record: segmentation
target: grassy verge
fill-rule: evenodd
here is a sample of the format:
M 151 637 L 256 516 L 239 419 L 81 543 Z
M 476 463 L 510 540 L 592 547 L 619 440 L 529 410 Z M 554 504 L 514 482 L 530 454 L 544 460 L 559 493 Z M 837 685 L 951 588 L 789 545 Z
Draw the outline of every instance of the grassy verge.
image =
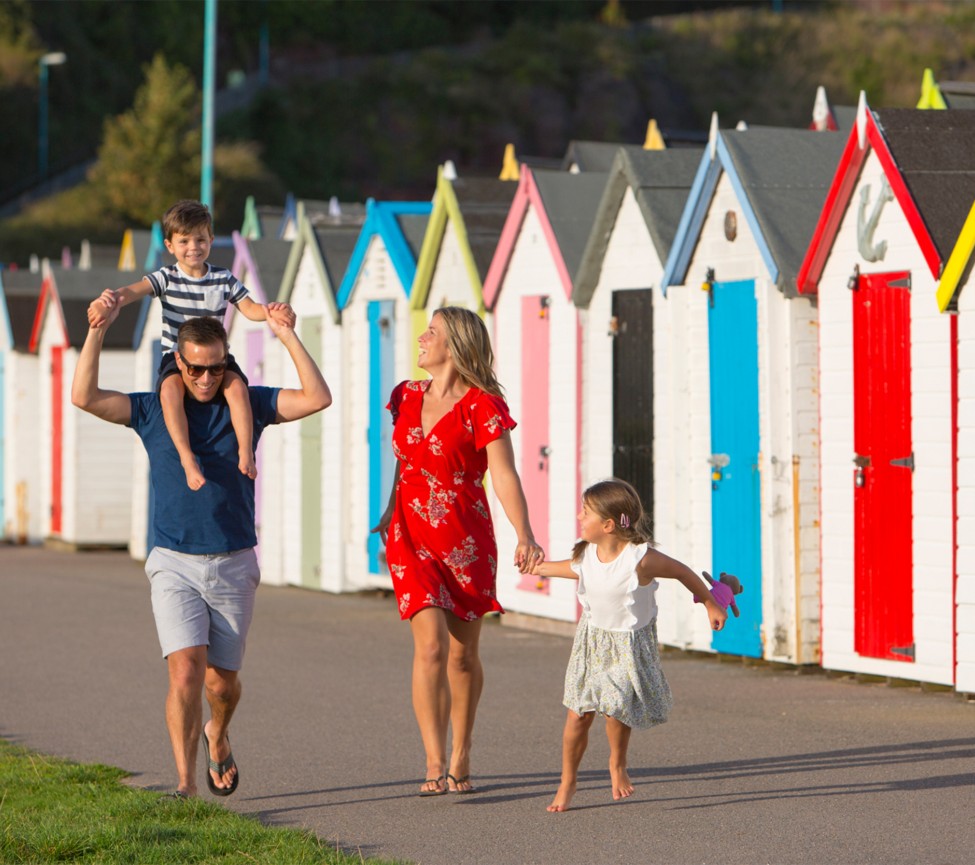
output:
M 120 769 L 99 765 L 81 765 L 36 754 L 0 740 L 0 863 L 27 863 L 72 862 L 79 863 L 161 865 L 175 863 L 260 863 L 266 865 L 303 865 L 307 863 L 341 865 L 364 862 L 361 856 L 340 853 L 312 834 L 300 830 L 268 828 L 255 819 L 242 816 L 201 799 L 179 801 L 167 800 L 157 793 L 129 788 L 119 782 L 127 774 Z M 392 865 L 391 860 L 367 860 L 371 863 Z

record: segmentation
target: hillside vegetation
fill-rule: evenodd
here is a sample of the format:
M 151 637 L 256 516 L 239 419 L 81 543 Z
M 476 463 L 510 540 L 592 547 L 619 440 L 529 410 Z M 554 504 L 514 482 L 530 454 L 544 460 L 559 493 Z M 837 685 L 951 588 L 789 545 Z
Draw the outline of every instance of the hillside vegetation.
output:
M 438 164 L 449 158 L 465 173 L 497 174 L 505 143 L 514 142 L 518 154 L 558 157 L 572 138 L 642 142 L 648 120 L 653 117 L 664 130 L 706 131 L 713 110 L 724 127 L 743 119 L 753 124 L 807 125 L 817 85 L 824 85 L 833 104 L 854 105 L 862 89 L 873 107 L 915 105 L 924 68 L 931 67 L 939 80 L 975 80 L 975 2 L 822 3 L 809 10 L 777 13 L 770 8 L 727 8 L 685 15 L 659 16 L 614 27 L 577 16 L 564 21 L 515 20 L 500 34 L 485 28 L 460 45 L 356 57 L 337 54 L 333 47 L 313 40 L 272 57 L 270 84 L 248 108 L 220 120 L 218 140 L 238 144 L 259 155 L 263 167 L 250 166 L 239 182 L 245 186 L 261 175 L 263 191 L 282 189 L 308 198 L 429 198 Z M 80 236 L 117 242 L 118 218 L 101 226 L 102 217 L 80 209 L 59 215 L 64 238 L 56 248 L 33 249 L 49 256 Z M 21 258 L 31 234 L 32 214 L 24 213 L 14 226 L 0 223 L 0 260 Z M 239 202 L 248 191 L 218 166 L 217 173 L 228 201 Z M 218 227 L 225 232 L 240 225 L 240 207 L 224 206 L 218 214 Z

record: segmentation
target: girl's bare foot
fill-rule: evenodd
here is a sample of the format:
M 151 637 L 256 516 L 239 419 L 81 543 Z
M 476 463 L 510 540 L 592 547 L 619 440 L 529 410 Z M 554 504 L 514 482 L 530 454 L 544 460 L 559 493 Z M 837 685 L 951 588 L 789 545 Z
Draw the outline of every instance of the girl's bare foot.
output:
M 194 491 L 198 490 L 205 485 L 206 481 L 194 456 L 184 461 L 180 460 L 186 476 L 187 485 Z
M 576 790 L 576 782 L 562 782 L 552 802 L 547 808 L 547 812 L 563 812 L 569 810 L 570 804 Z
M 610 769 L 612 782 L 613 795 L 613 799 L 616 800 L 627 798 L 632 795 L 634 791 L 634 787 L 628 775 L 626 768 L 622 767 L 615 770 L 611 767 Z
M 253 480 L 257 477 L 257 469 L 253 454 L 246 454 L 242 452 L 239 455 L 239 460 L 238 467 L 240 472 Z

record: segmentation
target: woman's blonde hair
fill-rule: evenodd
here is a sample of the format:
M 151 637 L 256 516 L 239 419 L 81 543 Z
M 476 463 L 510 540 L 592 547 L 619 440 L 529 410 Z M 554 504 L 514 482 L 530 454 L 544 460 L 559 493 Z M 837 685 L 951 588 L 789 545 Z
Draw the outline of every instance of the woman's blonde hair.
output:
M 612 478 L 595 483 L 586 489 L 582 496 L 583 503 L 602 520 L 612 520 L 614 524 L 613 533 L 629 543 L 652 543 L 652 524 L 650 516 L 645 512 L 638 493 L 632 485 L 621 479 Z M 581 560 L 589 542 L 580 539 L 573 547 L 572 560 L 577 562 Z
M 477 314 L 465 308 L 453 306 L 447 306 L 436 309 L 433 316 L 439 316 L 444 328 L 448 348 L 454 365 L 462 381 L 466 384 L 503 399 L 504 392 L 493 371 L 494 357 L 487 328 Z

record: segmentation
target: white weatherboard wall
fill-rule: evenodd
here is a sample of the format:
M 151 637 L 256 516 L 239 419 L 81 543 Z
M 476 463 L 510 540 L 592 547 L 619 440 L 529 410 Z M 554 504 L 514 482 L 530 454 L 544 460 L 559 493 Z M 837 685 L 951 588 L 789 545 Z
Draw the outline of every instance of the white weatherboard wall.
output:
M 957 479 L 957 577 L 956 593 L 957 655 L 955 689 L 964 693 L 975 693 L 975 287 L 968 285 L 960 292 L 958 305 L 958 428 Z
M 754 280 L 757 305 L 759 416 L 762 630 L 763 657 L 772 661 L 811 662 L 818 660 L 818 484 L 816 312 L 807 298 L 788 300 L 773 282 L 747 221 L 739 218 L 737 238 L 729 242 L 724 234 L 724 213 L 743 210 L 726 173 L 721 175 L 689 265 L 686 286 L 670 288 L 667 302 L 673 302 L 673 349 L 670 358 L 660 356 L 655 377 L 666 395 L 668 380 L 678 425 L 675 429 L 676 556 L 696 570 L 722 570 L 722 562 L 711 562 L 710 405 L 708 342 L 708 294 L 699 288 L 709 267 L 719 283 Z M 667 639 L 695 648 L 709 648 L 712 637 L 705 617 L 697 607 L 692 620 Z M 745 588 L 738 605 L 748 604 L 756 587 L 752 575 L 738 574 Z M 796 509 L 796 471 L 798 475 L 798 513 Z
M 379 300 L 394 300 L 395 360 L 394 384 L 411 376 L 416 347 L 411 334 L 408 300 L 383 241 L 378 234 L 371 239 L 349 302 L 341 314 L 347 349 L 341 364 L 344 378 L 347 443 L 346 469 L 348 481 L 346 502 L 348 532 L 345 536 L 348 589 L 393 588 L 388 572 L 378 575 L 368 573 L 367 541 L 370 530 L 369 519 L 369 451 L 368 447 L 370 360 L 368 302 Z M 383 422 L 392 425 L 391 414 L 383 411 Z
M 38 451 L 40 446 L 39 361 L 36 355 L 20 351 L 11 350 L 6 353 L 3 380 L 5 391 L 3 396 L 5 435 L 3 472 L 5 511 L 4 539 L 15 542 L 23 538 L 29 543 L 37 543 L 44 538 L 41 499 L 41 460 Z
M 493 317 L 493 343 L 498 378 L 504 388 L 511 414 L 518 423 L 528 408 L 522 405 L 521 382 L 522 352 L 521 306 L 523 297 L 547 294 L 552 300 L 547 312 L 550 317 L 551 356 L 558 359 L 549 365 L 549 420 L 551 454 L 549 458 L 549 513 L 547 557 L 555 560 L 568 558 L 577 536 L 576 515 L 579 509 L 577 485 L 578 449 L 576 437 L 576 408 L 577 311 L 567 297 L 535 208 L 529 205 L 495 305 Z M 489 484 L 489 497 L 498 545 L 497 599 L 506 610 L 566 621 L 575 621 L 577 606 L 574 580 L 550 579 L 548 594 L 519 590 L 521 576 L 512 564 L 517 538 Z M 515 465 L 520 468 L 522 455 L 520 431 L 517 427 L 511 433 L 515 454 Z M 533 518 L 532 525 L 536 533 L 542 531 Z
M 873 263 L 862 261 L 856 248 L 857 204 L 864 184 L 877 191 L 884 172 L 873 152 L 866 159 L 819 282 L 822 480 L 822 665 L 827 668 L 947 684 L 953 683 L 952 583 L 950 334 L 948 317 L 938 313 L 933 280 L 918 245 L 896 200 L 884 206 L 874 237 L 889 244 L 884 260 Z M 911 350 L 912 434 L 915 464 L 913 476 L 914 631 L 916 650 L 915 663 L 863 657 L 854 652 L 853 344 L 852 301 L 846 284 L 856 263 L 863 274 L 911 271 Z
M 480 299 L 471 280 L 454 219 L 448 218 L 441 247 L 437 257 L 428 295 L 427 306 L 430 316 L 440 306 L 458 306 L 477 311 L 480 305 Z
M 299 320 L 314 316 L 321 324 L 321 342 L 314 349 L 332 396 L 332 405 L 322 413 L 321 550 L 321 589 L 338 593 L 349 588 L 345 560 L 349 516 L 346 450 L 349 432 L 346 426 L 345 378 L 348 365 L 343 328 L 334 322 L 330 305 L 326 303 L 326 293 L 332 289 L 322 283 L 311 253 L 307 247 L 298 268 L 290 301 L 298 312 Z M 265 507 L 278 506 L 280 514 L 274 539 L 275 553 L 283 563 L 280 570 L 280 582 L 301 583 L 300 514 L 300 422 L 279 425 L 266 431 L 262 440 L 267 464 L 276 466 L 282 474 L 275 499 L 266 498 Z M 274 386 L 298 387 L 298 377 L 288 354 L 278 343 L 275 355 L 281 368 L 276 378 L 266 382 Z

